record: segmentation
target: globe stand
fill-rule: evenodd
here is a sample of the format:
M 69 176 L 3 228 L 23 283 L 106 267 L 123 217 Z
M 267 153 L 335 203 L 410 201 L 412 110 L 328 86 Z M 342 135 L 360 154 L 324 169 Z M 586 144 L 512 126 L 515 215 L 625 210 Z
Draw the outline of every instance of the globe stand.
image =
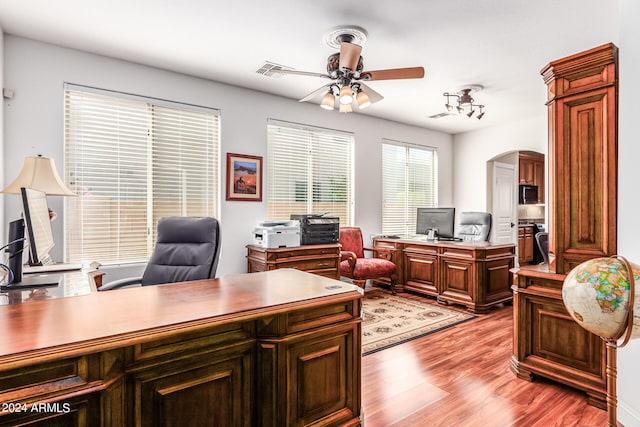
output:
M 617 342 L 613 339 L 605 338 L 606 346 L 606 373 L 607 391 L 606 402 L 607 400 L 608 427 L 617 427 L 617 392 L 616 388 L 617 378 Z
M 621 256 L 614 256 L 621 260 L 627 269 L 629 286 L 628 308 L 627 312 L 626 321 L 622 324 L 619 332 L 616 337 L 609 338 L 605 338 L 607 351 L 607 366 L 606 370 L 607 376 L 607 389 L 608 427 L 617 427 L 617 388 L 616 384 L 617 376 L 617 349 L 626 346 L 630 339 L 633 331 L 635 295 L 635 284 L 634 271 L 629 261 L 625 258 Z M 618 346 L 617 342 L 624 334 L 625 336 L 622 344 Z
M 607 400 L 608 427 L 617 427 L 617 349 L 626 346 L 632 335 L 634 324 L 635 284 L 635 272 L 630 262 L 626 258 L 616 255 L 609 258 L 605 258 L 593 259 L 585 262 L 574 268 L 567 277 L 563 286 L 563 299 L 569 313 L 582 327 L 595 334 L 600 336 L 606 343 L 606 370 Z M 565 287 L 572 282 L 575 271 L 579 272 L 582 266 L 589 263 L 606 262 L 612 258 L 617 258 L 624 266 L 627 272 L 627 281 L 629 285 L 626 313 L 617 330 L 612 329 L 604 331 L 596 329 L 593 324 L 583 322 L 583 320 L 579 314 L 577 317 L 570 305 L 572 305 L 565 297 Z M 622 344 L 618 345 L 618 340 L 624 337 Z M 622 277 L 622 269 L 620 269 L 620 274 Z M 593 285 L 594 281 L 589 284 Z
M 634 271 L 630 263 L 626 258 L 617 255 L 612 258 L 617 258 L 624 264 L 628 274 L 629 289 L 628 308 L 625 322 L 621 324 L 619 332 L 612 337 L 600 337 L 606 341 L 606 350 L 607 364 L 606 368 L 607 384 L 607 401 L 608 427 L 617 427 L 617 349 L 626 346 L 631 337 L 633 328 L 635 295 L 635 284 Z M 623 343 L 618 346 L 617 342 L 624 335 L 625 337 Z

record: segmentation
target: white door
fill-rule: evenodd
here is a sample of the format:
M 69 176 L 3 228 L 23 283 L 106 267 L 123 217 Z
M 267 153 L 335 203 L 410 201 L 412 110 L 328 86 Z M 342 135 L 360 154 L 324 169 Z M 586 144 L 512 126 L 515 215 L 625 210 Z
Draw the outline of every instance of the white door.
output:
M 498 244 L 516 244 L 517 240 L 517 222 L 515 181 L 516 173 L 515 165 L 497 162 L 493 163 L 493 198 L 492 207 L 494 226 L 492 242 Z

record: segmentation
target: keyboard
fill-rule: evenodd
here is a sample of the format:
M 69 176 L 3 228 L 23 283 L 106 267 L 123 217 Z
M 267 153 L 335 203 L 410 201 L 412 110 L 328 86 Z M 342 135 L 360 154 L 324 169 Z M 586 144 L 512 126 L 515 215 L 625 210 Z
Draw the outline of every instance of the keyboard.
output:
M 436 240 L 439 241 L 452 241 L 459 242 L 463 241 L 462 238 L 456 237 L 437 237 Z
M 82 263 L 53 263 L 37 266 L 23 266 L 23 274 L 43 273 L 69 271 L 82 269 Z

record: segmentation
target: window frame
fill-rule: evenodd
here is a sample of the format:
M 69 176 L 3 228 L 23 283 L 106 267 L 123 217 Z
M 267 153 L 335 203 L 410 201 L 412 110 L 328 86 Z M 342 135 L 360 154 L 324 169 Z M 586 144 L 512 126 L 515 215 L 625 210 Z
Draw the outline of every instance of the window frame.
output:
M 414 235 L 416 223 L 416 207 L 438 207 L 438 151 L 436 147 L 405 142 L 384 138 L 381 142 L 381 196 L 382 200 L 381 221 L 381 228 L 383 234 Z M 410 182 L 410 163 L 412 158 L 411 153 L 412 149 L 423 153 L 431 155 L 431 175 L 427 174 L 427 180 L 431 182 L 431 192 L 423 197 L 424 202 L 416 202 L 415 197 L 413 201 L 409 195 L 416 185 Z M 392 196 L 384 192 L 391 186 L 384 183 L 386 182 L 397 183 L 398 178 L 397 173 L 401 168 L 403 197 L 401 209 L 390 207 L 390 200 Z M 385 154 L 385 146 L 396 147 L 404 150 L 403 166 L 398 168 L 397 163 L 394 171 L 384 163 L 389 160 Z M 428 163 L 422 167 L 429 168 Z M 401 218 L 396 217 L 401 214 Z M 387 221 L 389 217 L 393 218 Z
M 273 119 L 267 119 L 267 154 L 265 163 L 267 215 L 268 219 L 279 220 L 289 219 L 291 214 L 320 214 L 327 213 L 327 216 L 340 216 L 340 226 L 351 226 L 354 221 L 354 181 L 355 159 L 354 154 L 355 140 L 354 133 Z M 327 144 L 335 144 L 336 153 L 341 149 L 345 157 L 338 156 L 330 158 L 322 156 L 332 151 L 327 148 Z M 295 165 L 288 169 L 290 173 L 304 174 L 297 177 L 280 175 L 283 165 L 287 162 Z M 284 149 L 289 149 L 290 156 L 285 161 L 280 158 Z M 344 206 L 344 212 L 332 212 L 329 208 Z M 332 170 L 339 173 L 346 169 L 343 175 L 337 175 L 337 182 L 333 180 Z M 273 136 L 277 132 L 289 132 L 279 139 Z M 346 157 L 346 163 L 341 168 L 338 164 L 339 160 Z M 300 209 L 293 208 L 297 203 Z M 342 179 L 347 180 L 343 185 Z M 324 170 L 323 165 L 329 169 Z
M 135 236 L 136 248 L 144 246 L 146 250 L 134 259 L 130 256 L 117 255 L 118 251 L 106 251 L 106 255 L 97 260 L 104 264 L 121 264 L 146 262 L 155 246 L 157 216 L 178 215 L 188 214 L 213 216 L 219 219 L 221 210 L 221 140 L 220 133 L 221 115 L 218 109 L 81 85 L 65 83 L 63 91 L 64 105 L 64 162 L 65 180 L 71 187 L 76 178 L 79 187 L 85 182 L 96 181 L 95 177 L 81 182 L 77 174 L 74 179 L 72 165 L 76 161 L 88 165 L 87 156 L 76 154 L 74 150 L 88 149 L 99 144 L 89 141 L 89 129 L 82 129 L 83 123 L 74 121 L 70 97 L 76 96 L 85 98 L 77 101 L 86 103 L 93 99 L 108 97 L 109 101 L 101 105 L 97 102 L 96 110 L 108 109 L 108 105 L 131 105 L 143 111 L 146 104 L 146 120 L 142 115 L 134 128 L 143 135 L 142 122 L 146 122 L 146 151 L 141 149 L 137 160 L 146 166 L 140 173 L 146 181 L 146 189 L 137 186 L 140 201 L 144 204 L 145 225 L 138 224 L 139 229 Z M 84 211 L 79 217 L 74 211 L 83 210 L 84 200 L 73 200 L 65 197 L 64 258 L 66 262 L 92 261 L 98 249 L 85 250 L 85 237 L 70 236 L 71 231 L 86 223 L 90 228 L 95 220 L 86 220 Z M 188 184 L 178 185 L 169 175 L 156 172 L 165 168 L 174 172 L 177 163 L 184 162 L 186 170 L 197 161 L 201 165 L 203 157 L 205 163 L 201 169 L 206 178 L 202 180 L 193 171 Z M 115 128 L 104 128 L 104 140 L 119 148 L 122 143 L 119 135 L 109 140 L 122 126 L 119 122 Z M 122 236 L 124 232 L 122 226 L 127 222 L 118 220 L 107 221 L 108 227 L 116 227 L 115 235 Z M 114 184 L 105 191 L 127 190 L 126 184 L 122 185 L 119 174 Z M 99 111 L 94 122 L 89 119 L 86 123 L 108 123 L 109 111 L 102 118 Z M 188 149 L 205 146 L 206 155 L 199 152 L 197 156 Z M 146 227 L 146 237 L 142 243 L 142 227 Z M 175 143 L 176 159 L 165 154 L 174 151 Z M 117 166 L 131 158 L 123 158 L 116 161 Z M 135 141 L 140 147 L 145 138 L 141 137 Z M 160 201 L 164 201 L 168 210 L 159 206 Z M 118 219 L 121 207 L 116 208 Z M 158 154 L 158 146 L 165 157 Z M 193 208 L 196 203 L 202 207 Z M 179 203 L 186 200 L 190 203 Z

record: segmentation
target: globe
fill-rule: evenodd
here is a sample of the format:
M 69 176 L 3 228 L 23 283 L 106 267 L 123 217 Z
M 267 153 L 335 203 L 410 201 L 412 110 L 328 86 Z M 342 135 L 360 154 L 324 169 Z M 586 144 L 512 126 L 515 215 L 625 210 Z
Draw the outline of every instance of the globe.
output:
M 636 286 L 634 294 L 634 314 L 633 325 L 628 325 L 629 298 L 631 285 L 628 279 L 629 275 L 627 268 L 622 259 L 614 257 L 592 259 L 577 266 L 568 274 L 563 284 L 562 293 L 564 303 L 569 313 L 578 324 L 590 332 L 606 339 L 618 339 L 628 327 L 632 327 L 631 339 L 640 337 L 640 292 Z M 629 262 L 636 283 L 640 282 L 640 266 Z

